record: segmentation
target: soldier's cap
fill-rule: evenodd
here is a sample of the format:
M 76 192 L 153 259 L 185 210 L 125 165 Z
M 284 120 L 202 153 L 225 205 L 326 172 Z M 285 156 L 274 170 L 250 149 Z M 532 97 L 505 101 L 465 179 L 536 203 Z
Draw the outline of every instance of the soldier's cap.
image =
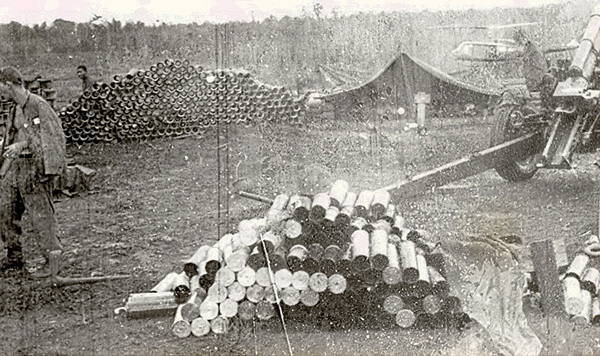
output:
M 21 73 L 15 68 L 11 66 L 7 66 L 0 69 L 0 82 L 5 83 L 23 84 L 23 78 Z

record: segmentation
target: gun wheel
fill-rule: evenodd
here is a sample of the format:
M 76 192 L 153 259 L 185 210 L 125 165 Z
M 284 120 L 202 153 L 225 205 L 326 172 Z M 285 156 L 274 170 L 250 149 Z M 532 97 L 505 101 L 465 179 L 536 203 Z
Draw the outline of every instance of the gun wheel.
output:
M 490 148 L 516 138 L 526 133 L 523 127 L 523 119 L 524 115 L 517 105 L 501 105 L 496 109 L 494 122 L 491 133 Z M 532 178 L 538 170 L 536 155 L 532 155 L 525 159 L 518 161 L 512 161 L 503 166 L 496 168 L 496 172 L 503 178 L 509 181 L 515 182 L 522 181 Z

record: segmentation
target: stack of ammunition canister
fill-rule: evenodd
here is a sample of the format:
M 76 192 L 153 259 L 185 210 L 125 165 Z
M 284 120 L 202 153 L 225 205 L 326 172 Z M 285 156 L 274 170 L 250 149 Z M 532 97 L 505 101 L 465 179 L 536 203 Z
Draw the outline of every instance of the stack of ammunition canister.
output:
M 217 243 L 200 247 L 184 266 L 182 273 L 171 273 L 154 288 L 156 292 L 172 291 L 170 311 L 176 314 L 173 331 L 179 337 L 226 332 L 233 318 L 244 320 L 268 320 L 278 316 L 277 307 L 281 306 L 283 314 L 292 320 L 295 316 L 312 314 L 328 320 L 347 324 L 351 320 L 368 318 L 382 320 L 402 328 L 419 327 L 439 327 L 464 324 L 471 319 L 461 310 L 461 301 L 450 294 L 445 275 L 443 254 L 435 252 L 436 247 L 423 239 L 424 232 L 407 228 L 386 190 L 365 190 L 357 194 L 349 191 L 349 184 L 341 179 L 331 185 L 330 191 L 312 196 L 280 194 L 263 217 L 240 221 L 237 232 L 224 235 Z
M 582 251 L 575 255 L 562 278 L 562 282 L 565 298 L 565 311 L 571 316 L 571 320 L 577 324 L 596 324 L 600 323 L 600 304 L 598 298 L 598 292 L 600 292 L 600 273 L 596 266 L 598 265 L 597 251 L 600 251 L 600 245 L 597 237 L 593 236 L 596 239 L 588 245 L 585 250 L 589 251 L 592 256 Z
M 68 141 L 76 143 L 121 140 L 144 141 L 157 138 L 201 134 L 207 128 L 222 123 L 282 122 L 292 124 L 300 123 L 304 116 L 305 104 L 303 99 L 294 99 L 291 93 L 284 88 L 267 85 L 251 78 L 249 73 L 239 70 L 205 70 L 200 66 L 190 65 L 188 61 L 168 60 L 155 64 L 148 70 L 132 70 L 127 75 L 115 75 L 111 83 L 96 83 L 90 90 L 85 92 L 76 100 L 59 112 Z

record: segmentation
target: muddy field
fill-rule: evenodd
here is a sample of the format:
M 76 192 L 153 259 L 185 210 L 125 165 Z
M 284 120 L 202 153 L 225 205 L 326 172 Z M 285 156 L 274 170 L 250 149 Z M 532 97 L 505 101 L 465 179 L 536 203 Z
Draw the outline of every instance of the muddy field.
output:
M 273 198 L 278 193 L 312 193 L 325 190 L 336 179 L 347 179 L 354 191 L 377 188 L 487 146 L 490 123 L 489 118 L 440 118 L 430 124 L 430 134 L 424 138 L 389 121 L 378 127 L 379 144 L 370 144 L 373 132 L 362 124 L 319 121 L 299 127 L 261 125 L 220 127 L 198 137 L 125 143 L 95 144 L 69 147 L 69 153 L 79 163 L 99 171 L 93 191 L 57 202 L 56 207 L 67 263 L 61 274 L 73 276 L 132 274 L 131 279 L 93 285 L 35 289 L 31 283 L 9 275 L 0 279 L 0 355 L 279 355 L 289 353 L 280 321 L 236 323 L 227 335 L 179 340 L 170 333 L 171 317 L 130 320 L 114 315 L 113 310 L 122 306 L 130 293 L 147 291 L 170 271 L 180 271 L 182 262 L 201 245 L 214 242 L 244 218 L 259 216 L 267 206 L 232 194 L 227 200 L 227 182 L 232 190 L 241 188 Z M 527 242 L 547 238 L 577 241 L 588 232 L 598 233 L 598 168 L 593 167 L 593 154 L 576 155 L 577 169 L 570 171 L 540 171 L 532 180 L 518 184 L 505 182 L 492 171 L 398 202 L 409 227 L 426 229 L 441 242 L 475 235 L 516 234 Z M 476 325 L 467 331 L 447 330 L 407 330 L 371 320 L 335 328 L 313 316 L 300 320 L 289 319 L 286 325 L 294 355 L 470 355 L 492 354 Z M 568 325 L 559 335 L 549 333 L 539 308 L 528 300 L 526 312 L 532 326 L 544 344 L 544 355 L 600 354 L 599 328 Z M 41 261 L 25 220 L 26 259 L 35 262 Z

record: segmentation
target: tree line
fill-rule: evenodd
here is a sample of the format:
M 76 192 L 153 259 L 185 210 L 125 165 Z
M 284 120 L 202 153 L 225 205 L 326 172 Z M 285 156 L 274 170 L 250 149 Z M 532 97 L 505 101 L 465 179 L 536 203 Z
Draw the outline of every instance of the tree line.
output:
M 479 25 L 537 21 L 543 24 L 530 30 L 539 42 L 551 44 L 577 37 L 588 19 L 584 13 L 565 18 L 562 5 L 548 5 L 540 8 L 421 12 L 363 13 L 344 15 L 334 11 L 328 16 L 324 16 L 322 7 L 300 17 L 268 18 L 262 21 L 232 22 L 225 25 L 227 33 L 228 64 L 232 67 L 244 68 L 275 85 L 285 85 L 295 88 L 306 87 L 321 66 L 333 67 L 363 79 L 390 60 L 399 51 L 408 52 L 435 66 L 448 70 L 449 52 L 462 40 L 485 38 L 486 34 L 474 29 L 451 28 L 455 25 Z M 102 21 L 97 20 L 79 23 L 57 19 L 49 25 L 45 23 L 28 26 L 16 22 L 0 25 L 0 53 L 4 59 L 27 63 L 47 54 L 66 54 L 95 53 L 98 58 L 110 59 L 141 55 L 150 62 L 166 57 L 187 59 L 210 68 L 215 67 L 215 24 L 208 22 L 203 23 L 146 25 L 140 22 Z

